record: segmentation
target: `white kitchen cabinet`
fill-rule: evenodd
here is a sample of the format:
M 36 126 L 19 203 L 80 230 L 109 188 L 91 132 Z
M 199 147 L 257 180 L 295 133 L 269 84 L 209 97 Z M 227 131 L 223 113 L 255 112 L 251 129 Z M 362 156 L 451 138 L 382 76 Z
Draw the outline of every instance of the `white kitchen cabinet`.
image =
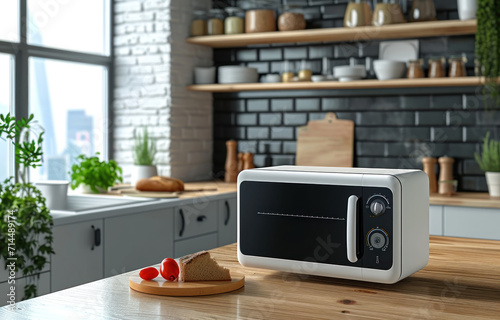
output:
M 500 209 L 462 207 L 444 206 L 443 210 L 444 218 L 444 236 L 450 236 L 485 239 L 500 240 Z
M 54 241 L 53 246 L 55 253 L 51 257 L 51 292 L 64 289 L 103 278 L 103 246 L 102 241 L 103 219 L 95 220 L 57 226 L 53 227 L 53 233 Z
M 11 293 L 11 286 L 15 286 L 15 301 L 20 302 L 24 295 L 24 287 L 28 280 L 32 283 L 32 279 L 27 279 L 30 277 L 23 277 L 15 280 L 15 284 L 11 283 L 5 282 L 0 283 L 0 294 L 2 298 L 0 301 L 0 307 L 8 304 L 7 302 L 8 298 L 10 301 L 10 296 L 6 295 Z M 44 272 L 40 274 L 37 285 L 37 296 L 39 296 L 50 293 L 50 272 Z
M 104 246 L 105 250 L 104 263 L 104 275 L 107 277 L 133 270 L 146 266 L 160 263 L 165 257 L 172 257 L 174 253 L 173 226 L 173 209 L 164 209 L 135 214 L 127 215 L 104 219 L 105 232 L 104 237 Z
M 429 210 L 429 231 L 430 235 L 443 235 L 443 206 L 430 205 Z
M 211 201 L 204 198 L 194 198 L 192 202 L 188 204 L 175 208 L 174 215 L 174 239 L 177 241 L 217 231 L 218 224 L 217 223 L 219 206 L 218 201 Z
M 175 242 L 175 253 L 174 255 L 176 259 L 183 256 L 189 254 L 204 250 L 209 250 L 218 247 L 218 240 L 217 233 L 210 233 L 212 234 L 204 235 L 184 240 L 180 240 Z
M 219 202 L 218 232 L 218 246 L 222 246 L 233 243 L 237 241 L 237 199 L 234 197 L 229 199 L 221 200 Z

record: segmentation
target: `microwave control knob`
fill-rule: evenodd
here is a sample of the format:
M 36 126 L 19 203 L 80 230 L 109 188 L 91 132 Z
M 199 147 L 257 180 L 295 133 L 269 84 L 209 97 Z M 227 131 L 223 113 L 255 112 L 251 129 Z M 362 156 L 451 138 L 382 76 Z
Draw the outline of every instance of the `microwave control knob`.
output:
M 379 249 L 385 246 L 387 241 L 387 239 L 383 233 L 379 230 L 374 232 L 373 231 L 370 235 L 369 240 L 370 245 L 376 249 Z
M 370 210 L 373 215 L 378 216 L 379 216 L 385 213 L 386 207 L 384 203 L 380 200 L 374 200 L 370 205 Z

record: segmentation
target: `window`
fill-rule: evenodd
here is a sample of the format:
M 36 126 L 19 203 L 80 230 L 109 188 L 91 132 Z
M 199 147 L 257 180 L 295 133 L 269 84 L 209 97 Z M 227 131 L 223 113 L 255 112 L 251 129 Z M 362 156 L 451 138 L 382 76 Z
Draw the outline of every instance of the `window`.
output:
M 38 58 L 30 58 L 29 63 L 29 113 L 33 113 L 38 122 L 45 130 L 44 138 L 45 142 L 43 147 L 44 155 L 44 163 L 39 172 L 42 178 L 52 180 L 67 180 L 67 173 L 74 160 L 79 154 L 92 155 L 96 152 L 103 154 L 105 150 L 105 133 L 101 130 L 105 127 L 106 85 L 107 72 L 105 67 L 100 66 Z
M 100 152 L 103 158 L 108 158 L 108 136 L 107 119 L 110 97 L 110 70 L 113 62 L 110 54 L 111 42 L 110 28 L 111 0 L 10 0 L 3 3 L 0 12 L 0 112 L 6 114 L 9 110 L 18 117 L 26 117 L 33 112 L 36 122 L 45 130 L 43 149 L 43 166 L 31 172 L 31 180 L 45 179 L 54 180 L 69 179 L 68 172 L 77 155 L 82 154 L 90 155 Z M 13 155 L 8 153 L 6 145 L 0 141 L 0 178 L 7 176 L 12 171 Z
M 0 113 L 5 114 L 11 111 L 12 101 L 12 67 L 13 57 L 10 55 L 0 53 Z M 10 144 L 5 140 L 0 139 L 0 183 L 4 181 L 7 177 L 11 175 L 11 152 Z
M 29 0 L 27 9 L 28 17 L 28 43 L 34 45 L 50 47 L 61 49 L 93 53 L 98 54 L 109 54 L 109 41 L 107 35 L 107 16 L 109 15 L 107 1 L 97 0 L 79 0 L 65 1 Z
M 18 1 L 14 0 L 9 0 L 7 1 L 2 1 L 1 5 L 0 14 L 0 41 L 17 42 L 19 41 L 19 34 L 18 30 L 19 18 L 19 10 L 18 12 L 19 5 Z

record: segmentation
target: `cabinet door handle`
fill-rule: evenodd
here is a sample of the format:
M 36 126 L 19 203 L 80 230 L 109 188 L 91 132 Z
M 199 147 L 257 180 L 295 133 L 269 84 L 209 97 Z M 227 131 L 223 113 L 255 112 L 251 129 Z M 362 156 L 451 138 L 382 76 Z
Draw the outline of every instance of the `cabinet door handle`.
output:
M 101 231 L 99 228 L 95 228 L 93 224 L 91 227 L 93 231 L 94 235 L 94 239 L 91 249 L 92 250 L 96 249 L 94 248 L 100 246 L 101 242 Z
M 224 225 L 226 225 L 227 227 L 230 217 L 230 207 L 228 202 L 226 199 L 225 203 L 226 211 L 226 219 L 225 217 Z
M 179 210 L 179 211 L 181 219 L 181 228 L 179 232 L 179 236 L 182 237 L 184 232 L 185 226 L 185 219 L 184 214 L 182 209 Z
M 207 217 L 205 215 L 201 215 L 197 217 L 197 221 L 202 222 L 205 220 L 206 220 Z

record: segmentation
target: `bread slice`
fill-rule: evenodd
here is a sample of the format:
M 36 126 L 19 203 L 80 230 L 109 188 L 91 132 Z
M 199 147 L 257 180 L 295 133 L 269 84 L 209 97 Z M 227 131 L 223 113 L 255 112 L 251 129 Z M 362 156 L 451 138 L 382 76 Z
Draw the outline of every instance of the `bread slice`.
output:
M 217 262 L 212 258 L 210 257 L 210 253 L 206 251 L 202 251 L 179 258 L 180 274 L 180 280 L 187 282 L 192 281 L 203 281 L 224 280 L 229 281 L 231 278 L 229 269 L 219 266 Z

